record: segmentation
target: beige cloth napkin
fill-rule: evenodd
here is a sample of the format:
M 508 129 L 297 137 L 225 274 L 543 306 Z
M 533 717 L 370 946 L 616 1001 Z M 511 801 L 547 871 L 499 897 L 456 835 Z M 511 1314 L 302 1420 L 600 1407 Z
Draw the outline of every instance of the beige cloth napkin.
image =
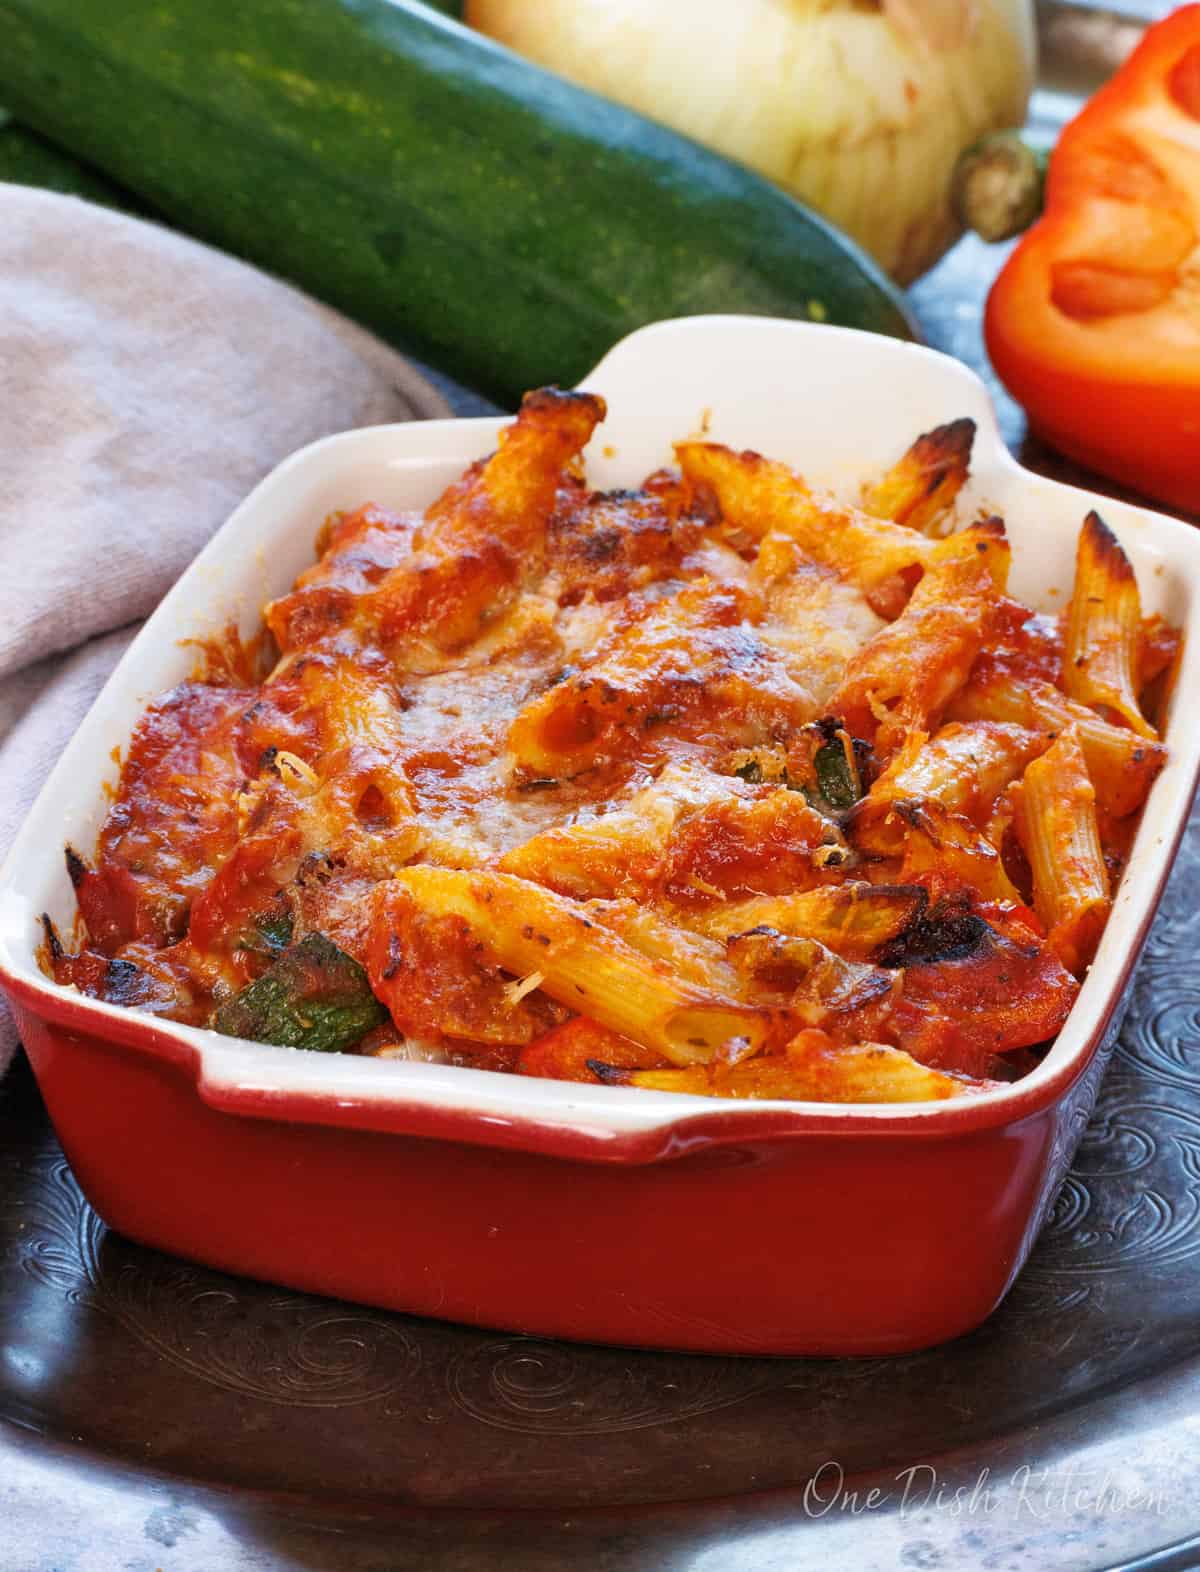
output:
M 238 261 L 158 227 L 58 194 L 0 183 L 0 858 L 52 765 L 139 624 L 241 498 L 286 454 L 319 437 L 352 427 L 450 414 L 444 400 L 403 358 L 336 313 Z M 16 1038 L 0 1002 L 0 1073 L 7 1064 Z

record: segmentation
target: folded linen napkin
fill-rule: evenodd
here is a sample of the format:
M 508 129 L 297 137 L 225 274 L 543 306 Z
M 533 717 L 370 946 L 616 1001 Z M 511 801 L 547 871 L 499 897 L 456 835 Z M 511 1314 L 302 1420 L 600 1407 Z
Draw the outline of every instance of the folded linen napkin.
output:
M 446 401 L 403 358 L 336 313 L 240 262 L 169 231 L 66 196 L 0 183 L 0 766 L 0 858 L 48 772 L 138 626 L 244 494 L 289 452 L 321 436 L 358 426 L 448 415 Z M 0 1074 L 11 1058 L 16 1034 L 0 1001 Z

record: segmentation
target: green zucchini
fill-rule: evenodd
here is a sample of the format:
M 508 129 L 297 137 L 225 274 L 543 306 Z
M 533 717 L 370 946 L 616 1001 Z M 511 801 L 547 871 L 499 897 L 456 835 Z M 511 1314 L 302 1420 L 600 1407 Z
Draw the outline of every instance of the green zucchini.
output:
M 283 953 L 264 973 L 216 1011 L 210 1025 L 222 1034 L 315 1051 L 344 1052 L 385 1019 L 385 1012 L 373 994 L 364 968 L 321 933 L 312 933 Z
M 7 110 L 0 109 L 0 181 L 50 190 L 81 197 L 105 205 L 135 211 L 141 206 L 134 197 L 14 120 Z
M 825 744 L 816 751 L 814 761 L 818 803 L 829 812 L 835 814 L 852 808 L 862 795 L 860 786 L 848 761 L 844 745 L 839 740 Z
M 292 943 L 293 933 L 293 915 L 289 907 L 279 900 L 275 905 L 257 916 L 240 938 L 240 947 L 262 955 L 276 956 L 287 950 Z
M 827 320 L 906 337 L 914 332 L 900 294 L 853 244 L 764 179 L 633 113 L 558 79 L 414 0 L 245 0 L 236 7 L 184 0 L 0 0 L 0 102 L 55 142 L 94 163 L 183 228 L 286 276 L 467 384 L 511 406 L 526 389 L 549 382 L 572 384 L 620 337 L 646 322 L 676 314 L 730 311 Z

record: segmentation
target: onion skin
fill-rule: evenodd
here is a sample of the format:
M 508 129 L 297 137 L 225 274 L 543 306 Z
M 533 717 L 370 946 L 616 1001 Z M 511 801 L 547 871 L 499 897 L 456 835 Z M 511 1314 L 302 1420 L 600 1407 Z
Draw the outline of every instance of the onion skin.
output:
M 988 131 L 1022 123 L 1033 79 L 1034 51 L 1031 0 L 885 0 L 881 7 L 846 0 L 580 0 L 467 0 L 467 23 L 551 71 L 659 120 L 772 179 L 847 232 L 901 284 L 909 283 L 932 265 L 962 232 L 949 198 L 958 155 Z

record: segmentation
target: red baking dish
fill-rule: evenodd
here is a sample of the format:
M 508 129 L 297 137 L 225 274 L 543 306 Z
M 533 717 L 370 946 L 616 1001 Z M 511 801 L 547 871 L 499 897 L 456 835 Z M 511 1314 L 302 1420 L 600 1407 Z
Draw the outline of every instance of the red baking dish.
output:
M 1046 608 L 1070 585 L 1076 530 L 1094 506 L 1116 530 L 1136 568 L 1145 606 L 1183 626 L 1187 642 L 1167 734 L 1171 759 L 1155 785 L 1097 958 L 1064 1030 L 1042 1064 L 1022 1081 L 960 1101 L 876 1107 L 774 1102 L 728 1103 L 627 1088 L 559 1083 L 441 1065 L 309 1053 L 228 1039 L 89 999 L 46 980 L 35 962 L 42 911 L 69 929 L 74 905 L 61 854 L 64 841 L 90 846 L 104 809 L 102 786 L 146 701 L 188 674 L 191 657 L 180 641 L 213 633 L 236 615 L 248 632 L 262 603 L 308 563 L 324 513 L 370 500 L 392 507 L 422 505 L 495 442 L 496 420 L 449 421 L 346 433 L 300 451 L 259 485 L 171 593 L 119 666 L 46 785 L 0 876 L 0 973 L 52 1118 L 82 1188 L 107 1224 L 136 1240 L 238 1273 L 382 1306 L 540 1335 L 711 1352 L 850 1355 L 914 1350 L 969 1330 L 994 1309 L 1020 1270 L 1083 1130 L 1117 1027 L 1129 980 L 1182 832 L 1200 764 L 1200 730 L 1178 724 L 1200 677 L 1200 537 L 1180 522 L 1041 479 L 1019 468 L 1003 448 L 983 386 L 963 366 L 930 351 L 836 328 L 719 316 L 658 324 L 620 343 L 585 384 L 608 398 L 611 413 L 588 458 L 596 485 L 629 484 L 669 458 L 670 442 L 702 426 L 716 439 L 788 460 L 814 480 L 844 490 L 903 451 L 916 431 L 968 414 L 979 426 L 963 519 L 984 508 L 1004 514 L 1014 543 L 1014 593 Z

